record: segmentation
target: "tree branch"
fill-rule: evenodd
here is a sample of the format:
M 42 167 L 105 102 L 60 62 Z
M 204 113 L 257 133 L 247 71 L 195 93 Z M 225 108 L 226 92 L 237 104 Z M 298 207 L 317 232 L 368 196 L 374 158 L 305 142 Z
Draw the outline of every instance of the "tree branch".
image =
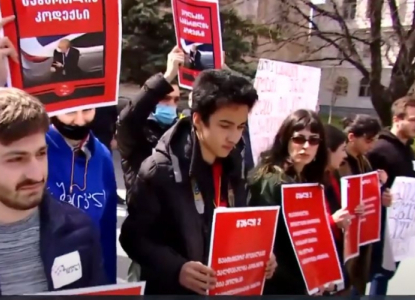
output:
M 358 69 L 362 73 L 364 77 L 369 77 L 369 71 L 365 67 L 356 50 L 354 45 L 351 41 L 351 36 L 347 26 L 345 30 L 343 27 L 344 35 L 349 38 L 349 51 L 347 51 L 337 43 L 325 35 L 324 33 L 316 23 L 316 22 L 303 12 L 296 3 L 292 3 L 292 0 L 280 0 L 287 5 L 297 13 L 305 20 L 310 23 L 314 29 L 313 34 L 320 39 L 326 42 L 330 45 L 337 49 L 342 55 L 344 60 L 347 61 Z M 315 5 L 308 0 L 302 0 L 306 6 L 314 9 L 322 15 L 327 16 L 332 19 L 340 23 L 344 23 L 346 26 L 340 15 L 337 9 L 337 14 L 330 13 L 326 11 Z M 347 52 L 351 51 L 352 56 Z
M 316 62 L 333 61 L 339 61 L 339 65 L 341 65 L 345 60 L 346 59 L 341 59 L 337 57 L 325 57 L 323 58 L 307 59 L 299 60 L 289 61 L 292 63 L 305 63 Z
M 388 0 L 388 2 L 391 14 L 392 26 L 398 38 L 399 43 L 399 47 L 400 46 L 404 44 L 404 33 L 402 25 L 399 14 L 398 8 L 396 2 L 396 0 Z

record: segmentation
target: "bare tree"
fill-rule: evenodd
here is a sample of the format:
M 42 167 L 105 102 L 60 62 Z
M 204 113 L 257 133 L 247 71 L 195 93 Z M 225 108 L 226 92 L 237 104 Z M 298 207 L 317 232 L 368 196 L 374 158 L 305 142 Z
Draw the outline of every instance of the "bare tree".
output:
M 367 11 L 364 18 L 367 23 L 367 30 L 363 30 L 351 25 L 355 16 L 359 12 L 356 7 L 366 1 L 357 0 L 326 0 L 326 5 L 314 5 L 312 0 L 280 0 L 282 4 L 289 8 L 290 12 L 285 19 L 286 27 L 291 29 L 291 34 L 285 39 L 285 43 L 292 43 L 298 40 L 304 41 L 304 37 L 309 36 L 312 41 L 319 41 L 318 46 L 308 47 L 309 51 L 297 60 L 292 62 L 305 63 L 328 61 L 333 62 L 333 66 L 347 62 L 354 66 L 370 84 L 371 101 L 382 122 L 386 125 L 390 124 L 391 119 L 390 112 L 390 106 L 394 101 L 407 94 L 414 81 L 415 33 L 415 1 L 408 1 L 404 4 L 402 0 L 367 0 Z M 389 86 L 384 86 L 381 81 L 385 62 L 392 67 Z M 322 51 L 328 47 L 336 49 L 339 55 L 321 55 Z M 405 16 L 411 16 L 411 22 L 404 22 L 401 10 L 402 5 L 407 5 Z M 384 25 L 387 20 L 392 25 L 389 33 L 384 30 Z M 363 58 L 363 47 L 367 52 L 368 59 Z M 320 25 L 330 22 L 331 26 Z M 390 12 L 385 20 L 386 10 Z M 312 16 L 310 10 L 314 11 Z

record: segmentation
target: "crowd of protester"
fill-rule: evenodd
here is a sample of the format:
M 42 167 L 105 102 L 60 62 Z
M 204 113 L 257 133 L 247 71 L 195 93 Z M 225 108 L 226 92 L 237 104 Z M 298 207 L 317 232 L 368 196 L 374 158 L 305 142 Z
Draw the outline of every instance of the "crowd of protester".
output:
M 389 281 L 399 268 L 385 250 L 384 240 L 386 209 L 392 202 L 390 188 L 396 176 L 415 177 L 411 144 L 415 134 L 415 98 L 405 97 L 392 104 L 392 127 L 383 129 L 376 117 L 358 114 L 345 122 L 343 130 L 323 123 L 316 112 L 304 109 L 297 110 L 287 116 L 278 130 L 271 148 L 262 153 L 257 166 L 253 162 L 248 132 L 248 115 L 259 97 L 251 81 L 228 69 L 203 71 L 195 80 L 189 99 L 190 110 L 181 118 L 177 110 L 180 91 L 176 81 L 179 66 L 184 62 L 184 53 L 176 46 L 167 56 L 167 72 L 150 77 L 134 98 L 118 108 L 90 109 L 49 117 L 42 104 L 33 96 L 12 87 L 0 88 L 0 164 L 3 175 L 0 180 L 0 295 L 19 295 L 116 283 L 116 205 L 121 202 L 118 196 L 111 152 L 117 147 L 121 157 L 127 195 L 128 215 L 121 228 L 120 244 L 132 261 L 130 275 L 137 280 L 146 281 L 146 295 L 179 295 L 204 294 L 216 284 L 215 270 L 207 266 L 213 212 L 217 206 L 236 207 L 281 205 L 281 184 L 318 183 L 324 185 L 327 211 L 345 282 L 343 288 L 333 285 L 320 288 L 318 295 L 365 295 L 367 283 L 371 283 L 370 295 L 386 295 Z M 343 233 L 350 223 L 352 214 L 363 215 L 364 207 L 359 205 L 353 213 L 341 207 L 340 180 L 342 176 L 366 173 L 377 169 L 382 183 L 382 238 L 379 242 L 361 247 L 359 256 L 343 263 Z M 306 287 L 282 214 L 278 221 L 273 252 L 266 266 L 264 295 L 306 295 Z M 16 57 L 16 52 L 7 38 L 0 38 L 0 74 L 3 86 L 6 82 L 5 60 Z M 215 203 L 215 179 L 218 175 L 221 181 L 220 202 Z M 68 276 L 68 268 L 75 273 Z

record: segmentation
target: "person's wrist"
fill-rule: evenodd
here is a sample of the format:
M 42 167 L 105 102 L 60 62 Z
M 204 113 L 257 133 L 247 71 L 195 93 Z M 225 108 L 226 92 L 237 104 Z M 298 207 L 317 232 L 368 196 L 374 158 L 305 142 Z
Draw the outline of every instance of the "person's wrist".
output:
M 171 83 L 174 79 L 176 76 L 176 72 L 169 70 L 167 70 L 164 74 L 164 78 L 165 78 L 167 82 Z

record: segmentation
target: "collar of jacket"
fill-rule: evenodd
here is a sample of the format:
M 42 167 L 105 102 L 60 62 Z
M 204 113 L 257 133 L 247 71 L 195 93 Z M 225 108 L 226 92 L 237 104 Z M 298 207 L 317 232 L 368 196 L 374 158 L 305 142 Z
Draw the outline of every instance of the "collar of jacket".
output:
M 370 163 L 365 156 L 361 155 L 356 158 L 351 155 L 348 152 L 346 158 L 340 167 L 338 171 L 340 177 L 352 175 L 356 175 L 365 173 L 370 172 L 372 168 L 371 167 Z M 355 164 L 359 170 L 357 171 L 360 172 L 356 174 L 353 171 L 351 164 Z
M 176 183 L 183 182 L 184 175 L 188 178 L 197 171 L 197 161 L 202 159 L 199 143 L 193 128 L 193 125 L 190 118 L 186 117 L 179 120 L 160 140 L 156 150 L 163 152 L 161 148 L 166 148 L 167 151 L 172 163 Z M 223 161 L 224 165 L 224 172 L 230 177 L 244 178 L 243 158 L 244 150 L 244 143 L 242 139 L 237 145 Z

